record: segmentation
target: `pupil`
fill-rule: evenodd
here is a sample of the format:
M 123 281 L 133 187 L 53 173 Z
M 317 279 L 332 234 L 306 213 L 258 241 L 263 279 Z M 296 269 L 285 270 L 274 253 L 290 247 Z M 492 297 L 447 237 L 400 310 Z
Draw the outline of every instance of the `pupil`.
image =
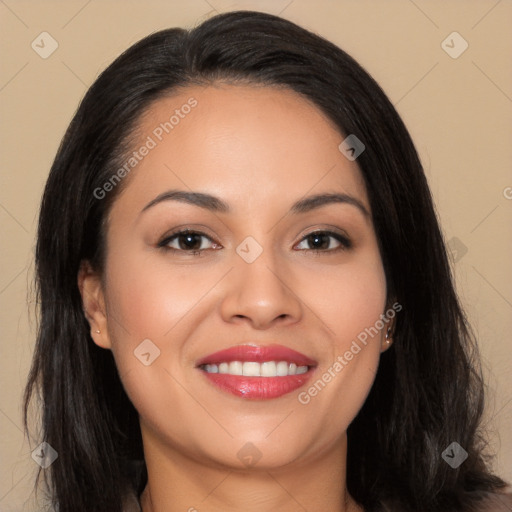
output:
M 187 235 L 182 235 L 182 236 L 181 240 L 185 242 L 182 245 L 182 249 L 184 244 L 185 248 L 186 249 L 198 249 L 197 245 L 198 243 L 198 235 L 194 234 L 185 234 Z M 199 242 L 199 247 L 200 245 L 200 240 Z
M 321 248 L 326 248 L 326 244 L 325 242 L 326 236 L 321 234 L 315 234 L 310 236 L 310 242 L 312 242 L 316 249 Z M 328 240 L 327 242 L 327 247 L 328 245 Z

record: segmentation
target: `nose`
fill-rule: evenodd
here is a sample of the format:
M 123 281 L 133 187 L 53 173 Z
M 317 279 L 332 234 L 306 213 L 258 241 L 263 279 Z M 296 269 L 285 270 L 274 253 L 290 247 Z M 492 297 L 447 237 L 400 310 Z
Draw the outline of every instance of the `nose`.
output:
M 231 323 L 240 323 L 247 322 L 255 329 L 263 330 L 277 325 L 282 326 L 290 325 L 300 321 L 303 314 L 303 305 L 297 291 L 293 289 L 293 276 L 291 271 L 286 269 L 283 262 L 279 267 L 269 251 L 264 251 L 253 263 L 248 263 L 236 255 L 235 268 L 230 272 L 221 307 L 221 314 L 224 321 Z

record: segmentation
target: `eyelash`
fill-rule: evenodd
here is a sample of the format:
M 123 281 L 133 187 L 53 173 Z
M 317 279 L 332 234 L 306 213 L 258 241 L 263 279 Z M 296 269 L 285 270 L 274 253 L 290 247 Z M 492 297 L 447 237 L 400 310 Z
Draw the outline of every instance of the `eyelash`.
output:
M 187 253 L 192 256 L 201 256 L 204 251 L 209 249 L 203 249 L 195 250 L 191 249 L 187 250 L 181 249 L 176 249 L 168 246 L 169 243 L 175 239 L 177 239 L 181 236 L 190 235 L 194 235 L 207 238 L 215 244 L 208 235 L 199 231 L 189 230 L 182 230 L 167 236 L 157 244 L 158 247 L 167 252 L 178 253 Z M 351 241 L 346 237 L 338 233 L 324 230 L 319 230 L 306 234 L 299 243 L 301 243 L 313 235 L 326 235 L 335 239 L 341 244 L 338 248 L 325 250 L 321 249 L 305 249 L 305 251 L 319 255 L 322 253 L 336 253 L 350 249 L 352 245 Z

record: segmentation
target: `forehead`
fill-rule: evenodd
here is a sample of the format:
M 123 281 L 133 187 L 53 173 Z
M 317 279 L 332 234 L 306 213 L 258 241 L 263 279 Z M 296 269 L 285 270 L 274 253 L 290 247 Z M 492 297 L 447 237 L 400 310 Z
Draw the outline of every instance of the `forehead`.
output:
M 369 208 L 363 179 L 357 163 L 346 158 L 338 148 L 345 136 L 319 108 L 297 93 L 288 89 L 267 86 L 214 84 L 209 86 L 189 86 L 154 102 L 141 117 L 137 130 L 137 140 L 133 149 L 148 147 L 131 172 L 122 196 L 128 196 L 132 202 L 139 199 L 149 200 L 166 189 L 191 189 L 216 195 L 233 205 L 233 211 L 257 205 L 270 207 L 271 202 L 290 203 L 307 194 L 333 190 L 357 196 Z

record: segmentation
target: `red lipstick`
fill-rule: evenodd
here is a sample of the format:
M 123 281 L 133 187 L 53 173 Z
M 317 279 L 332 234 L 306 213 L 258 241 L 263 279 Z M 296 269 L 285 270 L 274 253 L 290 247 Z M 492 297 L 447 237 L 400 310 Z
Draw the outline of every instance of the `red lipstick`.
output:
M 253 345 L 239 345 L 231 348 L 213 353 L 199 360 L 197 366 L 210 383 L 224 391 L 246 399 L 261 400 L 276 398 L 291 392 L 303 386 L 311 377 L 317 362 L 303 354 L 281 345 L 257 346 Z

